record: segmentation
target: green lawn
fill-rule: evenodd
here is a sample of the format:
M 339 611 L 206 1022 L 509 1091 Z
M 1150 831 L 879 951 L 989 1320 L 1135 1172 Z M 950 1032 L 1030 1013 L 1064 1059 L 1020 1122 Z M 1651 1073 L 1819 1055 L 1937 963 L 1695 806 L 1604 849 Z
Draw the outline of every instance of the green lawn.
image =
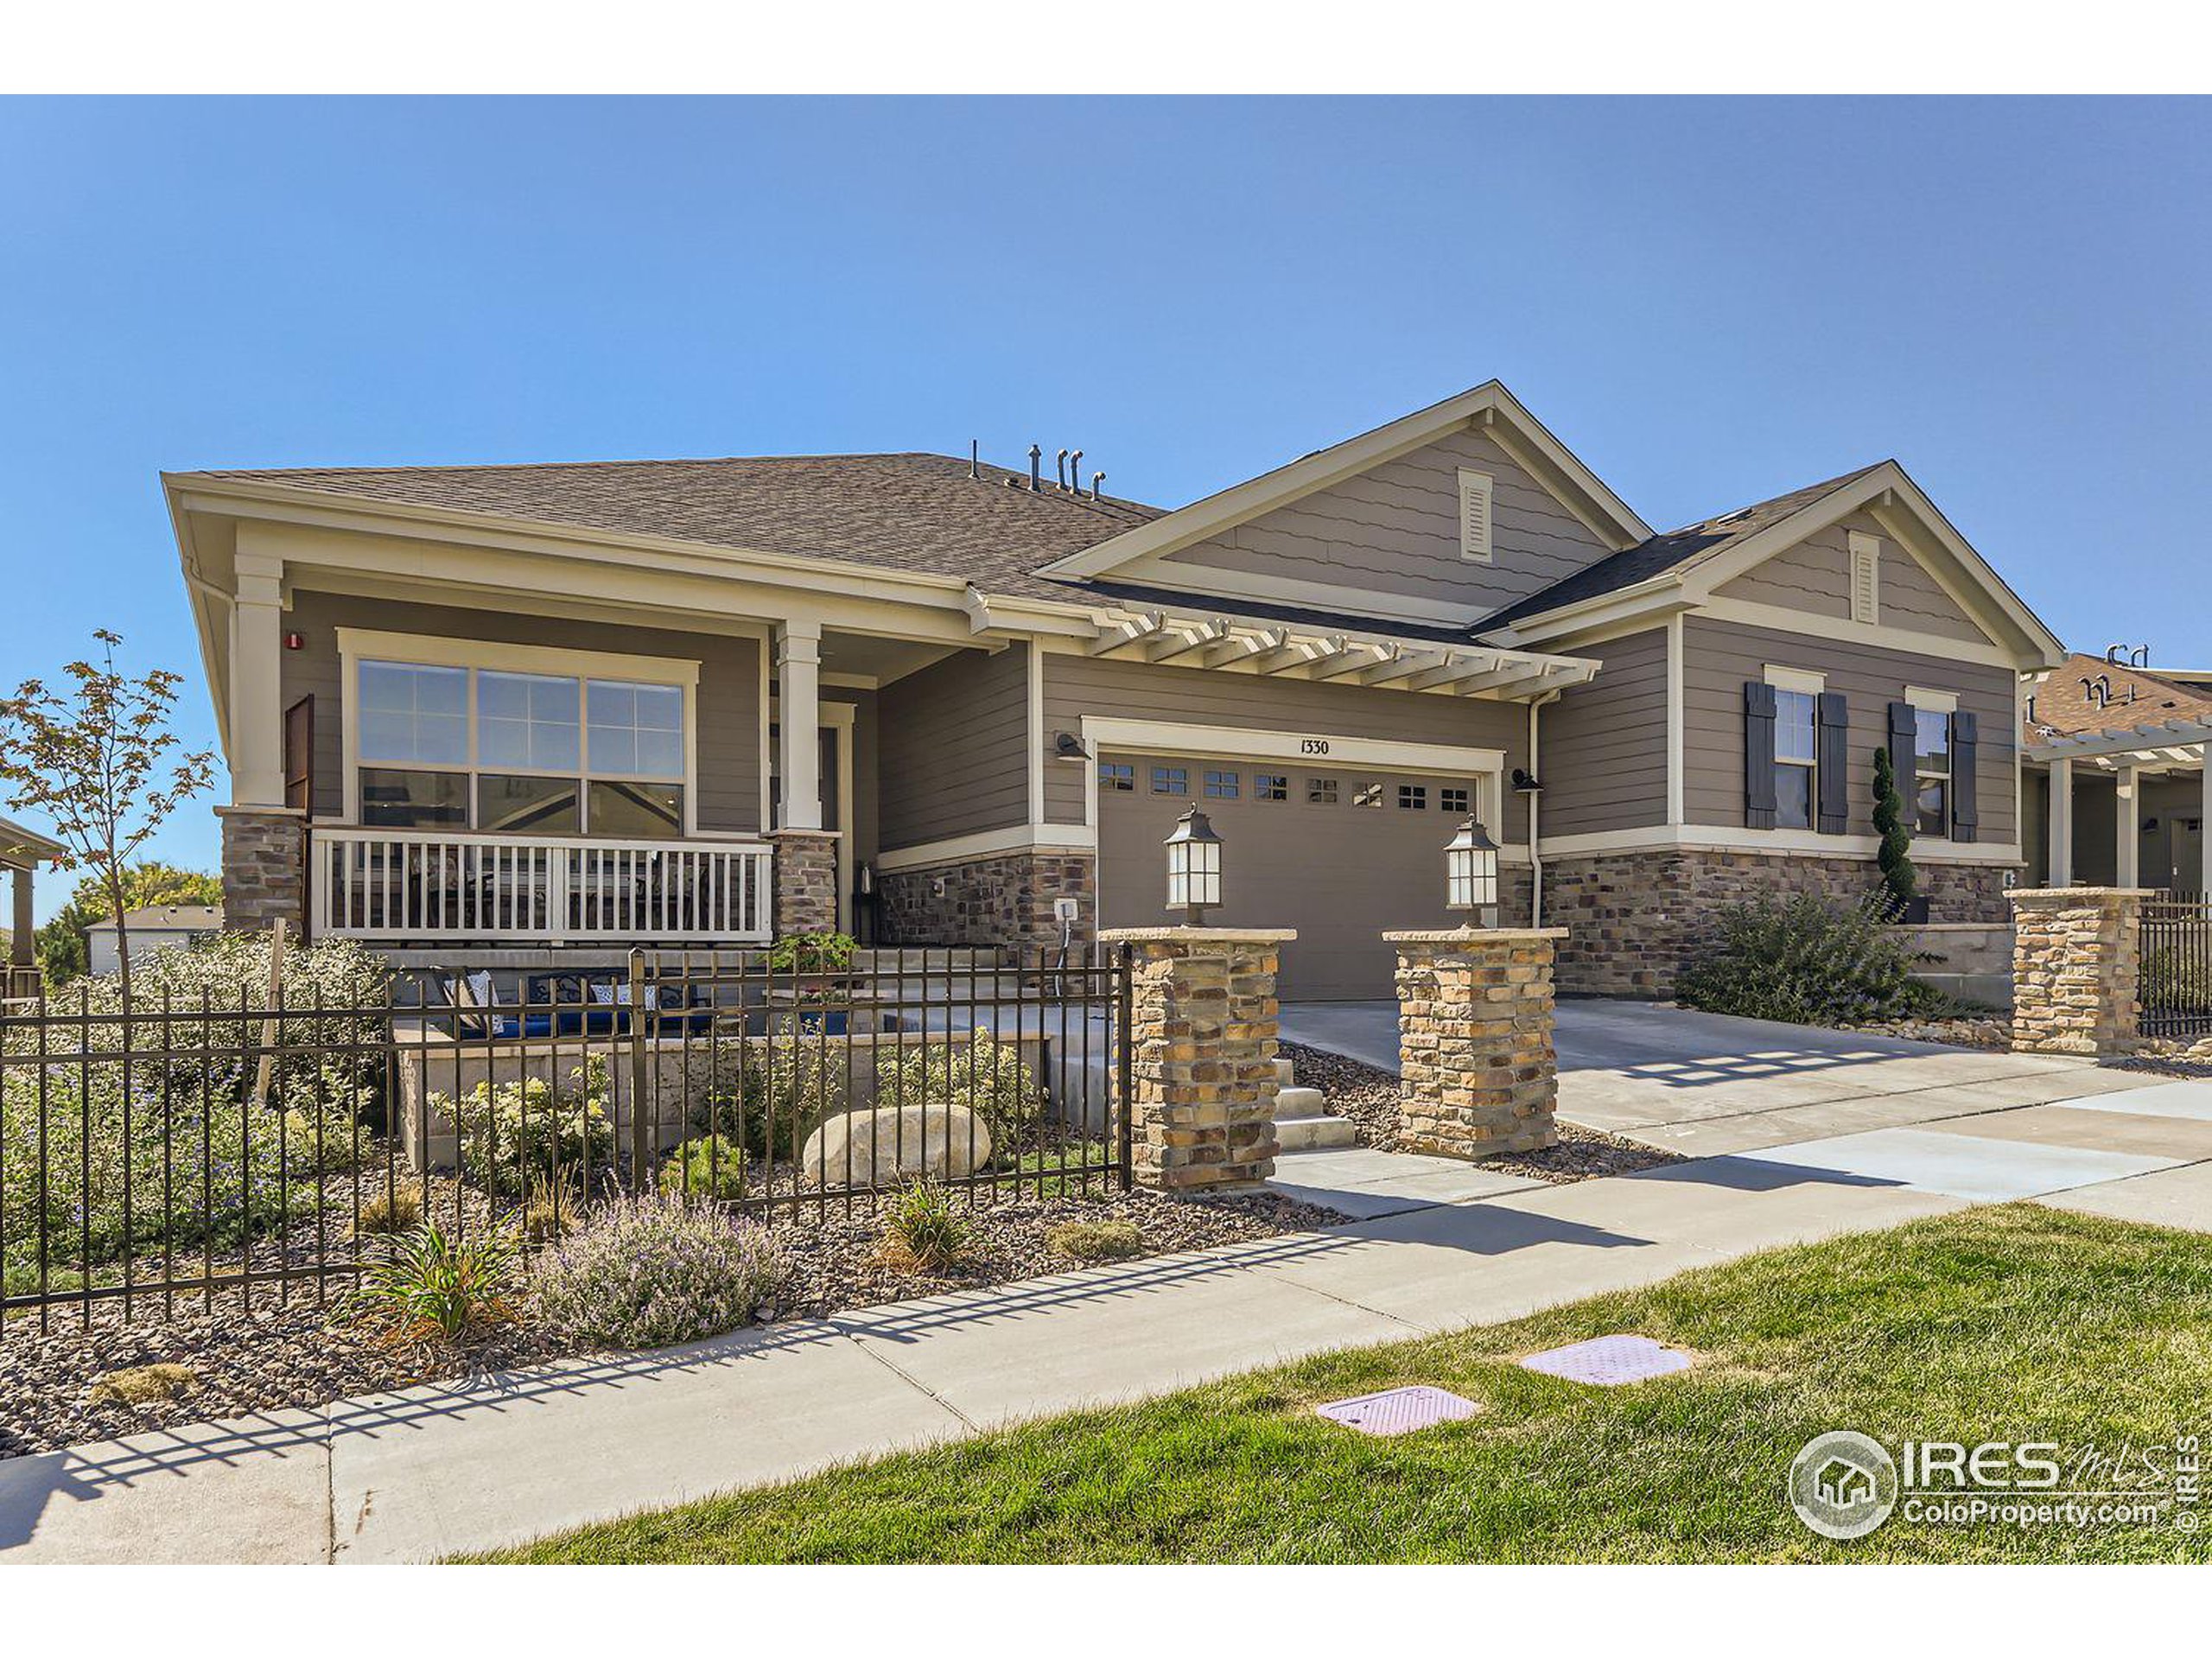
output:
M 2212 1428 L 2212 1243 L 2201 1236 L 2110 1224 L 2017 1205 L 1758 1257 L 1498 1327 L 1316 1358 L 1129 1408 L 1073 1414 L 950 1446 L 571 1533 L 495 1559 L 554 1562 L 671 1561 L 2122 1560 L 2205 1560 L 2206 1542 L 2164 1528 L 2089 1531 L 1946 1528 L 1897 1516 L 1859 1543 L 1829 1544 L 1805 1529 L 1783 1496 L 1789 1460 L 1813 1433 L 1841 1427 L 1899 1439 L 2168 1445 L 2180 1431 Z M 1585 1336 L 1638 1331 L 1699 1352 L 1704 1363 L 1679 1376 L 1610 1389 L 1580 1387 L 1519 1369 L 1515 1357 Z M 1414 1381 L 1443 1385 L 1486 1404 L 1480 1417 L 1395 1440 L 1369 1440 L 1313 1417 L 1314 1403 Z

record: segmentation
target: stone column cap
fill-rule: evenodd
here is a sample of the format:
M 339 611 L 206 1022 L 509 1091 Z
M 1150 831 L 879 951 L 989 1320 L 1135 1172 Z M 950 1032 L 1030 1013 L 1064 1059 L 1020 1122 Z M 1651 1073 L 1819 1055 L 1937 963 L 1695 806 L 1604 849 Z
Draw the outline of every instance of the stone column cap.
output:
M 285 804 L 225 804 L 215 805 L 212 810 L 218 817 L 283 817 L 303 820 L 307 817 L 307 809 Z
M 775 829 L 763 832 L 762 838 L 771 841 L 813 839 L 834 841 L 842 838 L 843 831 L 815 828 L 790 827 Z
M 1386 931 L 1380 936 L 1386 944 L 1478 944 L 1492 942 L 1517 943 L 1567 938 L 1570 930 L 1563 927 L 1529 929 L 1509 929 L 1464 927 L 1452 929 Z
M 1294 929 L 1238 928 L 1181 925 L 1107 929 L 1098 934 L 1099 940 L 1105 943 L 1274 944 L 1294 940 L 1298 936 Z
M 2146 899 L 2155 897 L 2159 890 L 2139 887 L 2077 886 L 2060 888 L 2015 888 L 2005 893 L 2008 899 L 2015 905 L 2027 903 L 2056 905 L 2123 898 Z

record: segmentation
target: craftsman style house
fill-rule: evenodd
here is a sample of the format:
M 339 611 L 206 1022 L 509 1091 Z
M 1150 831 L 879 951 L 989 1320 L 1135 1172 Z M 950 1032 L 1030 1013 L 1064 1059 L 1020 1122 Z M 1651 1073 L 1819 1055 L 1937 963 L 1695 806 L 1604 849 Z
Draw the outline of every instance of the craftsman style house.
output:
M 2060 645 L 1893 461 L 1660 535 L 1495 382 L 1172 512 L 1114 498 L 1033 449 L 1026 471 L 923 454 L 521 466 L 204 472 L 164 480 L 233 778 L 223 823 L 226 915 L 238 926 L 276 916 L 415 952 L 741 943 L 834 923 L 887 942 L 989 945 L 1165 919 L 1161 839 L 1189 804 L 1203 806 L 1225 840 L 1225 923 L 1295 926 L 1282 994 L 1314 999 L 1389 995 L 1384 928 L 1445 923 L 1442 848 L 1471 814 L 1503 846 L 1503 920 L 1565 924 L 1561 988 L 1602 994 L 1660 990 L 1714 905 L 1758 889 L 1861 893 L 1872 884 L 1871 757 L 1885 743 L 1898 756 L 1935 918 L 2000 922 L 2021 856 L 2020 686 L 2062 661 Z

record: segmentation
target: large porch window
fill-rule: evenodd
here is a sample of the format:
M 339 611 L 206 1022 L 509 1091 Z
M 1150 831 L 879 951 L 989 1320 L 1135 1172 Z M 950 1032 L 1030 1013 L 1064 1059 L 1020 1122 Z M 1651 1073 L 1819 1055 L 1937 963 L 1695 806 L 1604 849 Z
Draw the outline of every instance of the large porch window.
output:
M 359 820 L 364 825 L 640 838 L 679 836 L 684 832 L 686 800 L 685 688 L 680 683 L 528 672 L 364 657 L 358 664 L 356 740 Z

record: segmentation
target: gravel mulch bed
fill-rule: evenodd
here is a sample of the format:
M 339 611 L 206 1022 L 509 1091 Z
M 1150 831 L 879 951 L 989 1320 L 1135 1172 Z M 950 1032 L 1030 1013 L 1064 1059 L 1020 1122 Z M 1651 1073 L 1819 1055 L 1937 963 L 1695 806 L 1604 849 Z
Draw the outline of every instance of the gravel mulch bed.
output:
M 284 1408 L 309 1408 L 346 1396 L 481 1375 L 591 1351 L 524 1317 L 450 1344 L 395 1348 L 311 1299 L 312 1288 L 295 1287 L 292 1306 L 279 1306 L 275 1287 L 257 1287 L 254 1312 L 245 1312 L 236 1294 L 218 1294 L 213 1311 L 200 1311 L 200 1298 L 179 1298 L 175 1319 L 158 1319 L 158 1295 L 149 1296 L 140 1323 L 124 1325 L 116 1305 L 96 1306 L 89 1331 L 77 1308 L 55 1308 L 42 1335 L 35 1314 L 11 1316 L 0 1338 L 0 1459 L 213 1419 Z M 882 1260 L 880 1221 L 865 1207 L 774 1222 L 792 1266 L 766 1318 L 807 1317 L 1036 1276 L 1082 1266 L 1052 1249 L 1046 1236 L 1060 1223 L 1116 1218 L 1137 1224 L 1145 1257 L 1331 1226 L 1345 1218 L 1335 1211 L 1270 1193 L 1179 1199 L 1143 1191 L 1014 1199 L 979 1193 L 971 1213 L 972 1248 L 957 1268 L 935 1274 L 904 1269 Z M 194 1373 L 192 1383 L 175 1399 L 137 1405 L 90 1400 L 95 1383 L 112 1372 L 160 1363 L 184 1364 Z
M 1352 1121 L 1360 1145 L 1385 1152 L 1401 1151 L 1400 1081 L 1394 1075 L 1344 1056 L 1293 1043 L 1282 1043 L 1279 1052 L 1293 1062 L 1299 1084 L 1321 1089 L 1331 1112 Z M 1538 1152 L 1503 1154 L 1479 1160 L 1481 1166 L 1505 1170 L 1558 1185 L 1683 1162 L 1682 1156 L 1620 1137 L 1560 1122 L 1558 1145 Z
M 1939 1019 L 1878 1021 L 1843 1028 L 1910 1040 L 1987 1050 L 2009 1050 L 2011 1044 L 2011 1026 L 2008 1015 L 1974 1015 Z

